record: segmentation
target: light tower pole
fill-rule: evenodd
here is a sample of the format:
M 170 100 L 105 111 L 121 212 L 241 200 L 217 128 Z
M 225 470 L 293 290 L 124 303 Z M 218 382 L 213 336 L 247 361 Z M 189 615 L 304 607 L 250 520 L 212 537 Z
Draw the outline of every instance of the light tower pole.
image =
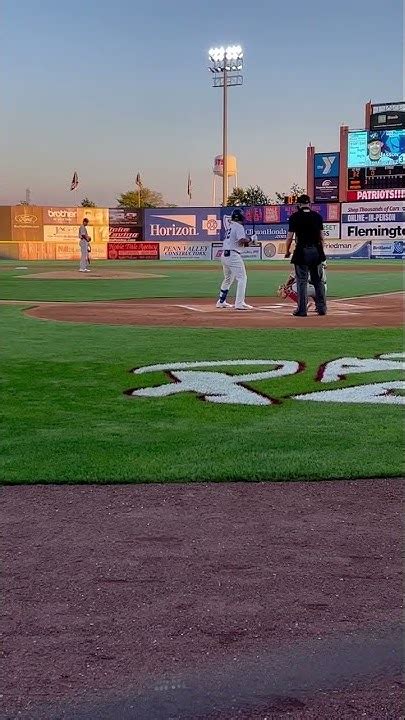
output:
M 228 86 L 243 85 L 243 77 L 240 73 L 243 67 L 243 51 L 240 45 L 233 45 L 226 48 L 222 47 L 210 49 L 209 54 L 210 65 L 209 70 L 214 74 L 213 87 L 223 87 L 223 124 L 222 143 L 223 149 L 222 153 L 223 163 L 223 180 L 222 205 L 226 207 L 228 196 L 228 121 Z

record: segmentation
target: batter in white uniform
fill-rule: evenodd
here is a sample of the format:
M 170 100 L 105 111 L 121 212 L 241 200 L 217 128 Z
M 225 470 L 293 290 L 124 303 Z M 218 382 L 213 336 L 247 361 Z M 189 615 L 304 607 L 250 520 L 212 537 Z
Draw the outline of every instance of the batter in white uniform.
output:
M 223 252 L 221 258 L 223 268 L 224 278 L 221 285 L 219 298 L 216 304 L 216 308 L 229 308 L 233 306 L 226 302 L 227 295 L 234 280 L 236 279 L 237 283 L 236 297 L 234 306 L 235 310 L 249 310 L 253 308 L 245 302 L 245 297 L 247 281 L 247 276 L 244 262 L 241 253 L 242 247 L 248 244 L 253 244 L 257 241 L 255 235 L 247 237 L 243 226 L 245 219 L 242 211 L 236 208 L 232 213 L 229 226 L 225 232 L 225 236 L 223 244 Z

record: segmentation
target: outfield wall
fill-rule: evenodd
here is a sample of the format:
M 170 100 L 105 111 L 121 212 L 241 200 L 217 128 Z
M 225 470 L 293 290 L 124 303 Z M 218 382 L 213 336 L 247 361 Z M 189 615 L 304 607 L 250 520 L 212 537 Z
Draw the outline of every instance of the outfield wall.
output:
M 37 260 L 77 261 L 79 257 L 78 232 L 84 217 L 89 219 L 88 231 L 92 240 L 91 245 L 92 259 L 131 260 L 196 260 L 205 261 L 218 260 L 221 255 L 222 241 L 234 208 L 192 207 L 123 210 L 115 208 L 47 207 L 18 205 L 0 207 L 0 258 L 16 259 L 24 261 Z M 405 200 L 353 203 L 321 203 L 312 206 L 324 217 L 325 251 L 328 258 L 345 259 L 384 258 L 403 259 L 405 252 Z M 246 259 L 267 262 L 284 258 L 289 218 L 296 209 L 295 205 L 274 205 L 268 206 L 241 208 L 245 211 L 247 235 L 257 234 L 260 247 L 244 249 L 243 254 Z

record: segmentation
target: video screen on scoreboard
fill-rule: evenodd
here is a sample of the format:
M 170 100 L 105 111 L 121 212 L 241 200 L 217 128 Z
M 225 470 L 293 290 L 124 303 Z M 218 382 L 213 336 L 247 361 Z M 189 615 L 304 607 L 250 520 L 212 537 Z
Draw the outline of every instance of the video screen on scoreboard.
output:
M 405 165 L 405 129 L 399 129 L 397 130 L 357 131 L 349 132 L 348 141 L 348 168 L 364 168 L 398 166 Z

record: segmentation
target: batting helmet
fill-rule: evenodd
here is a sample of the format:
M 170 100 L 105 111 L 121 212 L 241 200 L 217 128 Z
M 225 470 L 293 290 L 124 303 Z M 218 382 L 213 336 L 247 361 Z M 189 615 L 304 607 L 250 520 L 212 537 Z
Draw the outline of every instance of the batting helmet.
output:
M 234 209 L 231 216 L 231 220 L 234 221 L 244 223 L 245 219 L 245 217 L 243 213 L 240 209 Z

